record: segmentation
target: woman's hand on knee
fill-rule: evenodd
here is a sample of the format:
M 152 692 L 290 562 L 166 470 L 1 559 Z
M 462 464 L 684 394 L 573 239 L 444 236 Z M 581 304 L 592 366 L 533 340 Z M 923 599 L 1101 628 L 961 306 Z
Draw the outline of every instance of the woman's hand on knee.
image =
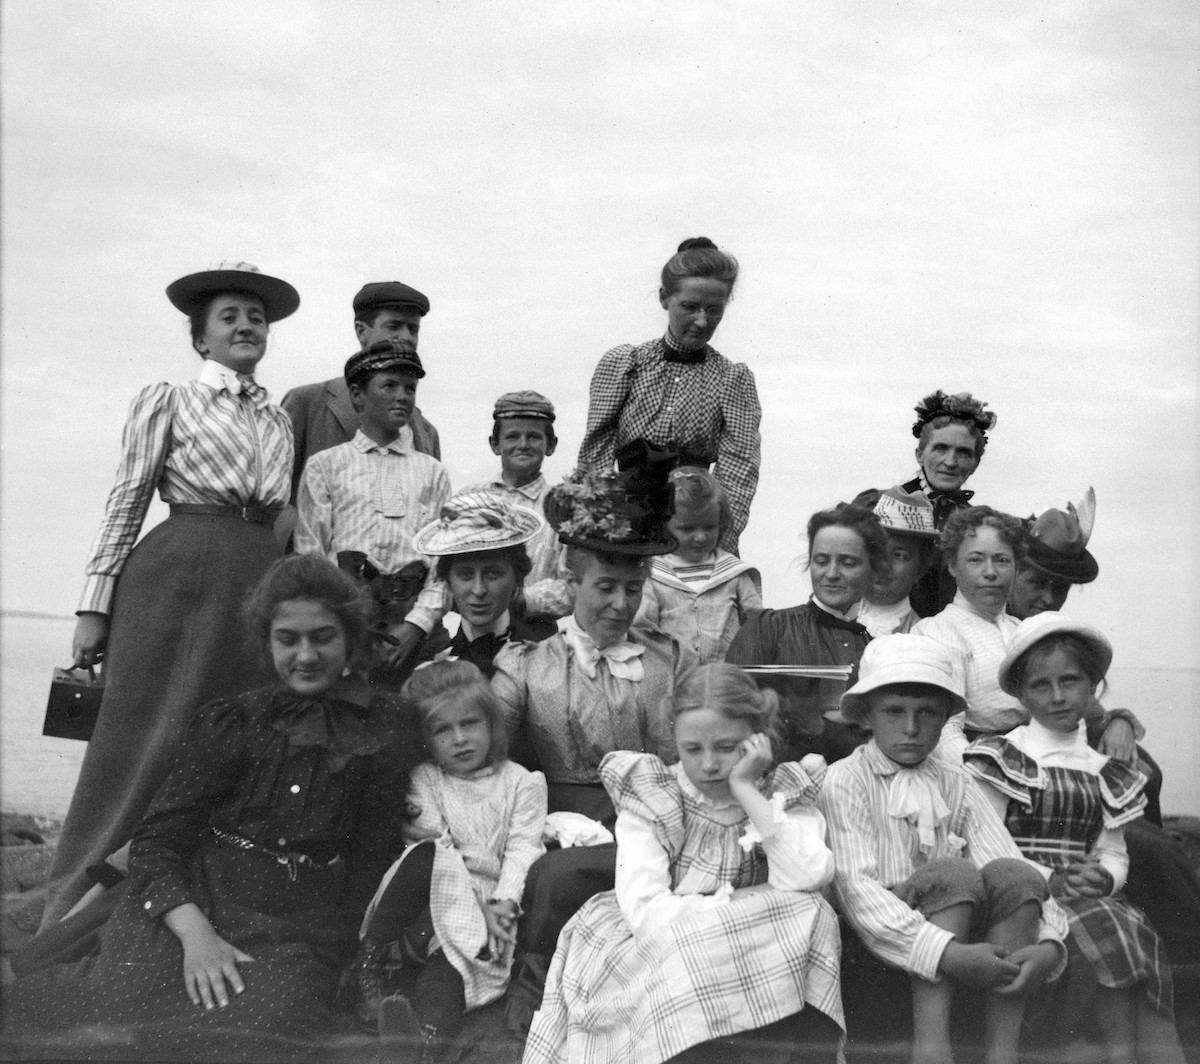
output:
M 190 1001 L 207 1009 L 228 1006 L 230 991 L 239 995 L 246 989 L 237 964 L 253 962 L 253 958 L 221 938 L 198 906 L 187 902 L 163 915 L 164 922 L 179 939 L 183 948 L 183 977 Z
M 109 618 L 107 614 L 92 612 L 84 612 L 79 614 L 73 638 L 72 648 L 73 664 L 80 666 L 95 665 L 102 658 L 109 632 Z

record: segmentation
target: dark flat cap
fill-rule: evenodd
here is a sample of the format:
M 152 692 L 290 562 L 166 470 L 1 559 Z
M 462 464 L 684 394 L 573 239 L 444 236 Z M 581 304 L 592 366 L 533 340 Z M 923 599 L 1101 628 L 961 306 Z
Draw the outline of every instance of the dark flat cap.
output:
M 401 282 L 390 281 L 369 283 L 363 286 L 355 296 L 353 302 L 353 309 L 356 314 L 366 310 L 388 306 L 403 306 L 415 308 L 422 317 L 429 312 L 430 302 L 423 293 Z
M 423 378 L 426 374 L 417 353 L 395 339 L 385 339 L 373 343 L 363 350 L 350 357 L 345 365 L 344 374 L 347 386 L 373 373 L 384 370 L 395 369 L 411 373 L 418 378 Z

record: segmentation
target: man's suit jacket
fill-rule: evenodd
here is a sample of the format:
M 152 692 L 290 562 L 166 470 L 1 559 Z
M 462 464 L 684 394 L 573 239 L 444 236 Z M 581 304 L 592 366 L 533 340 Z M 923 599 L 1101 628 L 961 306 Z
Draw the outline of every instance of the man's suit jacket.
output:
M 292 481 L 292 499 L 294 503 L 301 475 L 308 460 L 313 454 L 352 440 L 358 427 L 357 416 L 350 399 L 347 385 L 342 377 L 294 388 L 283 397 L 281 404 L 292 420 L 295 439 L 295 459 Z M 415 449 L 441 460 L 439 435 L 435 427 L 424 418 L 419 409 L 415 408 L 410 422 Z

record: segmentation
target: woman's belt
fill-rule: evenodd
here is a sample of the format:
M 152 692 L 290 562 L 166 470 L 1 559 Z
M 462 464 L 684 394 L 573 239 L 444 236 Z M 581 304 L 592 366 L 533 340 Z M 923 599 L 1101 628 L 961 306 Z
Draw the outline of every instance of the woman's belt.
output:
M 322 871 L 331 869 L 341 861 L 341 855 L 336 855 L 329 861 L 319 861 L 306 854 L 294 851 L 278 851 L 262 845 L 244 837 L 215 827 L 210 827 L 210 831 L 219 841 L 250 852 L 254 852 L 270 858 L 288 869 L 289 880 L 294 882 L 297 877 L 298 868 L 302 866 L 313 870 Z
M 675 468 L 686 466 L 694 466 L 709 470 L 715 462 L 714 458 L 707 456 L 695 455 L 683 453 L 679 453 L 675 464 Z
M 171 515 L 190 515 L 235 517 L 250 523 L 273 525 L 282 511 L 282 507 L 254 506 L 219 505 L 179 503 L 170 503 L 169 507 Z

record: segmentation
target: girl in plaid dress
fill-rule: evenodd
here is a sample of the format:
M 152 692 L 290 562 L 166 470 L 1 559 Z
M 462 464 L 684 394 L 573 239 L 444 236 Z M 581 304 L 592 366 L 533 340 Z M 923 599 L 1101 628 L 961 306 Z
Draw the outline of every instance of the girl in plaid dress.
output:
M 1181 1062 L 1183 1058 L 1173 1023 L 1170 972 L 1159 938 L 1142 913 L 1120 895 L 1129 866 L 1123 827 L 1142 816 L 1146 777 L 1133 766 L 1109 758 L 1089 748 L 1082 718 L 1112 659 L 1112 647 L 1100 631 L 1046 611 L 1022 622 L 999 669 L 1002 690 L 1018 698 L 1033 720 L 1001 736 L 980 738 L 966 750 L 965 765 L 980 781 L 1025 856 L 1043 867 L 1050 889 L 1070 919 L 1069 952 L 1088 961 L 1096 976 L 1094 1012 L 1113 1064 L 1154 1060 Z
M 715 1059 L 728 1059 L 732 1035 L 740 1041 L 816 1039 L 832 1054 L 843 1023 L 839 978 L 840 941 L 836 916 L 819 892 L 833 878 L 833 857 L 825 842 L 825 822 L 813 803 L 825 766 L 819 756 L 771 767 L 778 699 L 732 665 L 709 663 L 687 676 L 666 708 L 680 760 L 669 766 L 654 755 L 617 751 L 603 758 L 600 774 L 618 812 L 616 889 L 593 897 L 564 928 L 550 969 L 541 1009 L 536 1013 L 525 1049 L 525 1063 L 634 1061 L 655 1064 L 690 1050 L 688 1060 L 711 1050 Z
M 413 771 L 407 796 L 411 821 L 405 834 L 414 843 L 386 874 L 363 920 L 358 975 L 360 1019 L 386 1036 L 404 1038 L 423 1046 L 426 1060 L 458 1025 L 464 1012 L 498 999 L 508 986 L 520 899 L 529 867 L 542 853 L 547 800 L 545 777 L 508 760 L 501 706 L 478 668 L 469 662 L 450 659 L 419 667 L 401 692 L 416 707 L 429 759 Z M 385 993 L 383 974 L 385 955 L 396 941 L 407 960 L 421 967 L 413 1000 Z

